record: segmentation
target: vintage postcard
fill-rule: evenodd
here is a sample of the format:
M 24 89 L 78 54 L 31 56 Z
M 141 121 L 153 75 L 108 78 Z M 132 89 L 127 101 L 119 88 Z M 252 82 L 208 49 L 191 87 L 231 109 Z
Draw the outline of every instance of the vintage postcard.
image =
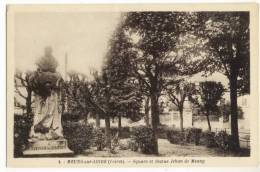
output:
M 116 4 L 104 5 L 7 5 L 7 166 L 12 167 L 134 167 L 225 166 L 256 166 L 259 162 L 258 75 L 258 4 L 239 4 L 230 4 Z

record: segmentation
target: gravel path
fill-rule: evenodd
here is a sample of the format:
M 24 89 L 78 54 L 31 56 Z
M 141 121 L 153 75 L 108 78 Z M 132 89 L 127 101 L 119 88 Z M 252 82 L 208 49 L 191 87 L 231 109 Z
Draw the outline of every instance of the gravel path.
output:
M 160 139 L 158 140 L 159 148 L 159 156 L 168 157 L 176 157 L 180 156 L 185 157 L 185 156 L 192 157 L 221 157 L 226 156 L 224 157 L 243 156 L 247 156 L 250 154 L 247 152 L 242 152 L 238 154 L 230 153 L 227 152 L 225 153 L 222 151 L 215 148 L 208 148 L 205 146 L 196 146 L 193 144 L 181 145 L 171 144 L 168 140 L 164 139 Z M 147 155 L 139 152 L 135 152 L 128 149 L 126 150 L 116 150 L 116 153 L 110 153 L 108 150 L 98 151 L 97 152 L 95 148 L 90 148 L 92 149 L 87 150 L 82 154 L 75 156 L 78 157 L 90 156 L 93 157 L 145 157 L 156 156 L 154 155 Z M 125 140 L 121 140 L 121 142 L 125 142 Z

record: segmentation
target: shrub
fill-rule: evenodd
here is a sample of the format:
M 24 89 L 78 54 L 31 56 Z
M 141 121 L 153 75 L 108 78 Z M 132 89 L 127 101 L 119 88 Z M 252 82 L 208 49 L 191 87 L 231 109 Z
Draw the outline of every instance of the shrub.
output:
M 131 148 L 130 145 L 130 141 L 129 143 L 130 139 L 122 139 L 124 140 L 120 140 L 119 143 L 119 149 L 122 150 L 126 150 L 130 148 Z
M 96 146 L 98 151 L 102 151 L 104 148 L 106 144 L 105 139 L 106 141 L 105 136 L 105 135 L 103 131 L 101 130 L 103 129 L 98 128 L 100 129 L 95 129 L 94 132 L 94 146 Z
M 198 128 L 189 128 L 185 130 L 186 134 L 186 142 L 191 143 L 195 143 L 195 145 L 199 145 L 201 133 L 202 133 L 202 129 Z
M 166 125 L 160 125 L 162 126 L 158 126 L 157 130 L 158 138 L 165 139 L 167 139 L 167 132 L 173 128 Z
M 30 130 L 32 123 L 32 122 L 31 118 L 26 116 L 14 115 L 14 157 L 19 157 L 23 155 L 23 151 L 24 151 L 28 143 L 28 141 Z
M 138 151 L 139 146 L 137 142 L 132 138 L 128 141 L 129 148 L 130 146 L 131 151 L 136 151 L 134 152 Z
M 68 141 L 68 147 L 76 154 L 82 153 L 84 150 L 90 148 L 94 140 L 93 124 L 88 124 L 77 122 L 68 122 L 63 126 L 64 136 Z
M 210 148 L 213 147 L 217 146 L 216 145 L 215 138 L 215 133 L 210 131 L 206 131 L 201 134 L 200 144 L 205 145 Z
M 215 137 L 215 141 L 217 146 L 221 149 L 225 151 L 231 150 L 232 148 L 231 136 L 230 135 L 225 132 L 227 131 L 221 131 L 217 133 Z
M 176 129 L 172 129 L 168 131 L 167 132 L 167 138 L 170 143 L 175 144 L 184 144 L 185 138 L 185 133 L 180 130 Z
M 130 149 L 136 150 L 136 145 L 139 145 L 137 146 L 141 151 L 142 153 L 149 154 L 153 154 L 155 151 L 155 146 L 153 140 L 152 141 L 153 135 L 152 128 L 144 126 L 141 126 L 137 127 L 133 127 L 132 129 L 131 142 L 132 142 L 131 144 L 133 148 Z
M 119 146 L 119 138 L 118 133 L 114 135 L 111 140 L 111 147 L 110 152 L 113 153 L 117 153 L 117 151 L 116 151 Z

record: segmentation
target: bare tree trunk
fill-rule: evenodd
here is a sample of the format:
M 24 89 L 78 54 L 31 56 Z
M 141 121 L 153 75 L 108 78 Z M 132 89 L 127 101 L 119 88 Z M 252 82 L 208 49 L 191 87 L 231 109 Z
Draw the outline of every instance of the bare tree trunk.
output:
M 118 135 L 120 138 L 121 134 L 121 130 L 122 126 L 121 121 L 121 113 L 119 113 L 118 116 Z
M 32 100 L 32 90 L 29 88 L 27 88 L 27 92 L 28 94 L 26 98 L 26 109 L 27 117 L 32 118 L 32 106 L 31 108 Z
M 183 122 L 183 109 L 181 107 L 179 111 L 180 113 L 180 128 L 182 132 L 184 131 Z
M 194 126 L 193 113 L 192 111 L 192 128 Z
M 209 131 L 211 131 L 211 126 L 209 118 L 209 111 L 207 109 L 206 115 L 208 126 Z
M 231 110 L 231 136 L 235 151 L 236 149 L 237 151 L 240 147 L 239 142 L 238 123 L 238 117 L 237 108 L 238 110 L 237 103 L 237 72 L 234 71 L 237 69 L 232 69 L 231 67 L 230 84 L 230 92 Z
M 106 114 L 105 117 L 105 129 L 106 141 L 106 145 L 110 150 L 111 148 L 111 137 L 110 122 L 110 118 L 108 114 Z
M 159 112 L 158 97 L 156 93 L 157 92 L 152 92 L 151 99 L 151 110 L 152 124 L 153 134 L 153 138 L 152 138 L 154 142 L 154 153 L 157 154 L 158 154 L 158 138 L 157 129 L 159 122 Z
M 146 126 L 150 126 L 150 120 L 149 115 L 150 107 L 149 106 L 150 98 L 148 95 L 147 98 L 145 101 L 145 120 Z
M 99 128 L 100 128 L 100 117 L 99 113 L 96 113 L 96 117 L 95 115 L 96 119 L 96 127 Z

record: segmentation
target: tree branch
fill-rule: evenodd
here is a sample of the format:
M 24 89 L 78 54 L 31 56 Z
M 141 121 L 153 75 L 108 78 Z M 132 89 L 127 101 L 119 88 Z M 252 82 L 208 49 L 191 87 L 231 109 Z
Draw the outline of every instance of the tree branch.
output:
M 25 97 L 20 91 L 16 84 L 15 83 L 15 87 L 16 91 L 15 92 L 19 94 L 22 98 L 26 99 L 26 95 Z
M 98 109 L 101 113 L 106 114 L 107 113 L 106 110 L 101 107 L 98 103 L 93 100 L 93 96 L 92 95 L 88 89 L 85 90 L 87 91 L 89 96 L 88 96 L 87 100 L 93 107 Z
M 20 74 L 15 74 L 15 77 L 20 80 L 22 85 L 25 87 L 29 86 L 25 83 L 25 79 L 21 77 L 23 76 Z
M 138 71 L 134 70 L 135 73 L 139 79 L 140 80 L 148 87 L 149 90 L 151 88 L 150 84 L 142 77 L 144 76 L 141 76 L 141 75 Z
M 177 97 L 169 91 L 168 93 L 170 100 L 171 98 L 172 103 L 173 103 L 177 106 L 179 107 L 180 103 Z
M 212 47 L 213 47 L 217 53 L 221 62 L 223 65 L 226 72 L 227 77 L 230 78 L 230 73 L 227 66 L 226 67 L 226 62 L 225 64 L 224 59 L 222 55 L 219 51 L 217 47 L 211 43 L 210 42 L 211 46 Z M 210 40 L 212 40 L 209 36 L 205 36 Z

